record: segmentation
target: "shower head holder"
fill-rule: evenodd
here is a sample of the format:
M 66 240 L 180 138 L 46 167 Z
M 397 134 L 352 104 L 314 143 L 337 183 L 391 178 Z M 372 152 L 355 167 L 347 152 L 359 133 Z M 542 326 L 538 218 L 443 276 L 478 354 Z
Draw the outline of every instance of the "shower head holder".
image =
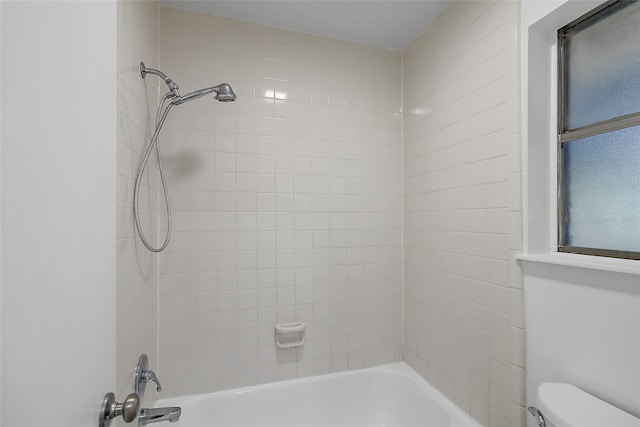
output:
M 140 74 L 143 79 L 145 79 L 147 74 L 153 74 L 158 76 L 163 79 L 165 83 L 168 87 L 170 92 L 170 98 L 180 98 L 179 87 L 174 81 L 161 71 L 156 69 L 151 68 L 147 68 L 142 60 L 139 67 L 140 69 Z

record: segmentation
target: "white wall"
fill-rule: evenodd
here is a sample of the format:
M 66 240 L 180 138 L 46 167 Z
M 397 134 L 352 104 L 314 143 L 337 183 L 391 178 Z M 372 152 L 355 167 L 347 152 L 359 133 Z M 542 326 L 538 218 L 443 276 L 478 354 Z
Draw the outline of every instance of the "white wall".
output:
M 77 427 L 96 424 L 100 401 L 104 394 L 115 389 L 115 207 L 116 2 L 2 2 L 2 192 L 2 355 L 2 425 L 13 427 L 43 425 Z
M 556 125 L 555 120 L 556 30 L 599 5 L 602 1 L 557 1 L 553 2 L 523 2 L 522 9 L 523 130 L 525 177 L 525 250 L 522 256 L 525 293 L 527 368 L 527 405 L 535 405 L 536 388 L 543 382 L 569 382 L 602 399 L 635 415 L 640 415 L 640 284 L 640 262 L 555 253 L 555 141 Z M 528 425 L 534 427 L 533 417 L 528 417 Z
M 568 382 L 638 417 L 640 414 L 640 280 L 638 274 L 615 273 L 530 262 L 525 265 L 527 345 L 527 382 L 528 404 L 535 405 L 535 394 L 538 386 L 544 382 Z
M 160 314 L 160 372 L 169 394 L 194 393 L 369 366 L 401 359 L 401 166 L 401 53 L 189 12 L 161 8 L 161 68 L 179 84 L 183 93 L 228 81 L 239 96 L 235 103 L 218 103 L 207 97 L 173 108 L 161 138 L 174 210 L 174 238 L 166 253 L 161 255 Z M 274 342 L 274 324 L 306 320 L 308 337 L 304 348 L 277 351 Z
M 519 3 L 510 1 L 476 2 L 459 1 L 453 4 L 403 53 L 405 182 L 404 189 L 405 293 L 405 360 L 441 391 L 485 426 L 519 426 L 524 424 L 524 366 L 522 292 L 521 274 L 513 256 L 521 249 L 520 127 L 519 106 Z

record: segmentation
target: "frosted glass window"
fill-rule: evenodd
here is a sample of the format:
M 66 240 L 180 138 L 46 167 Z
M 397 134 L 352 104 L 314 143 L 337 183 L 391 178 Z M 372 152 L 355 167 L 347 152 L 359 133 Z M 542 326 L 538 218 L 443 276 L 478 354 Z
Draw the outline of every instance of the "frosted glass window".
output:
M 566 72 L 566 108 L 565 129 L 573 129 L 640 111 L 640 2 L 620 2 L 616 7 L 611 7 L 598 14 L 595 19 L 568 29 L 563 35 Z
M 558 251 L 640 260 L 640 2 L 621 1 L 608 2 L 558 30 L 558 119 L 558 142 L 559 146 L 558 167 Z
M 564 143 L 562 155 L 564 201 L 561 214 L 563 227 L 562 243 L 567 246 L 624 251 L 640 252 L 640 126 L 625 129 Z

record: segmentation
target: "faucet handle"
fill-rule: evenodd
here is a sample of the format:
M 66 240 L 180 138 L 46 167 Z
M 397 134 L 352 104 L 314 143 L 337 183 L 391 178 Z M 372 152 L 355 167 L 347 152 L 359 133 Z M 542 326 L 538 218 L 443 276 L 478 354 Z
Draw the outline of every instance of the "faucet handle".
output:
M 153 381 L 156 385 L 156 389 L 158 392 L 162 391 L 162 388 L 160 383 L 159 380 L 154 372 L 150 370 L 147 370 L 142 372 L 141 376 L 141 380 L 145 382 L 146 383 Z
M 155 373 L 148 369 L 148 358 L 146 354 L 142 354 L 139 359 L 138 364 L 135 370 L 134 381 L 134 390 L 139 396 L 143 396 L 145 391 L 146 385 L 149 382 L 154 382 L 156 385 L 156 389 L 159 393 L 162 389 L 160 383 Z

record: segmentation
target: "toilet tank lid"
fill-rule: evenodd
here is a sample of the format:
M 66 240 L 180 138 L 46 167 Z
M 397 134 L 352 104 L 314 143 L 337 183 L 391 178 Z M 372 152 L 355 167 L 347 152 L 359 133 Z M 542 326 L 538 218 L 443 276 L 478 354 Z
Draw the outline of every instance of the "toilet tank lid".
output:
M 600 427 L 604 426 L 617 427 L 640 427 L 640 419 L 585 392 L 570 384 L 562 383 L 543 383 L 538 388 L 536 405 L 545 418 L 557 427 Z

